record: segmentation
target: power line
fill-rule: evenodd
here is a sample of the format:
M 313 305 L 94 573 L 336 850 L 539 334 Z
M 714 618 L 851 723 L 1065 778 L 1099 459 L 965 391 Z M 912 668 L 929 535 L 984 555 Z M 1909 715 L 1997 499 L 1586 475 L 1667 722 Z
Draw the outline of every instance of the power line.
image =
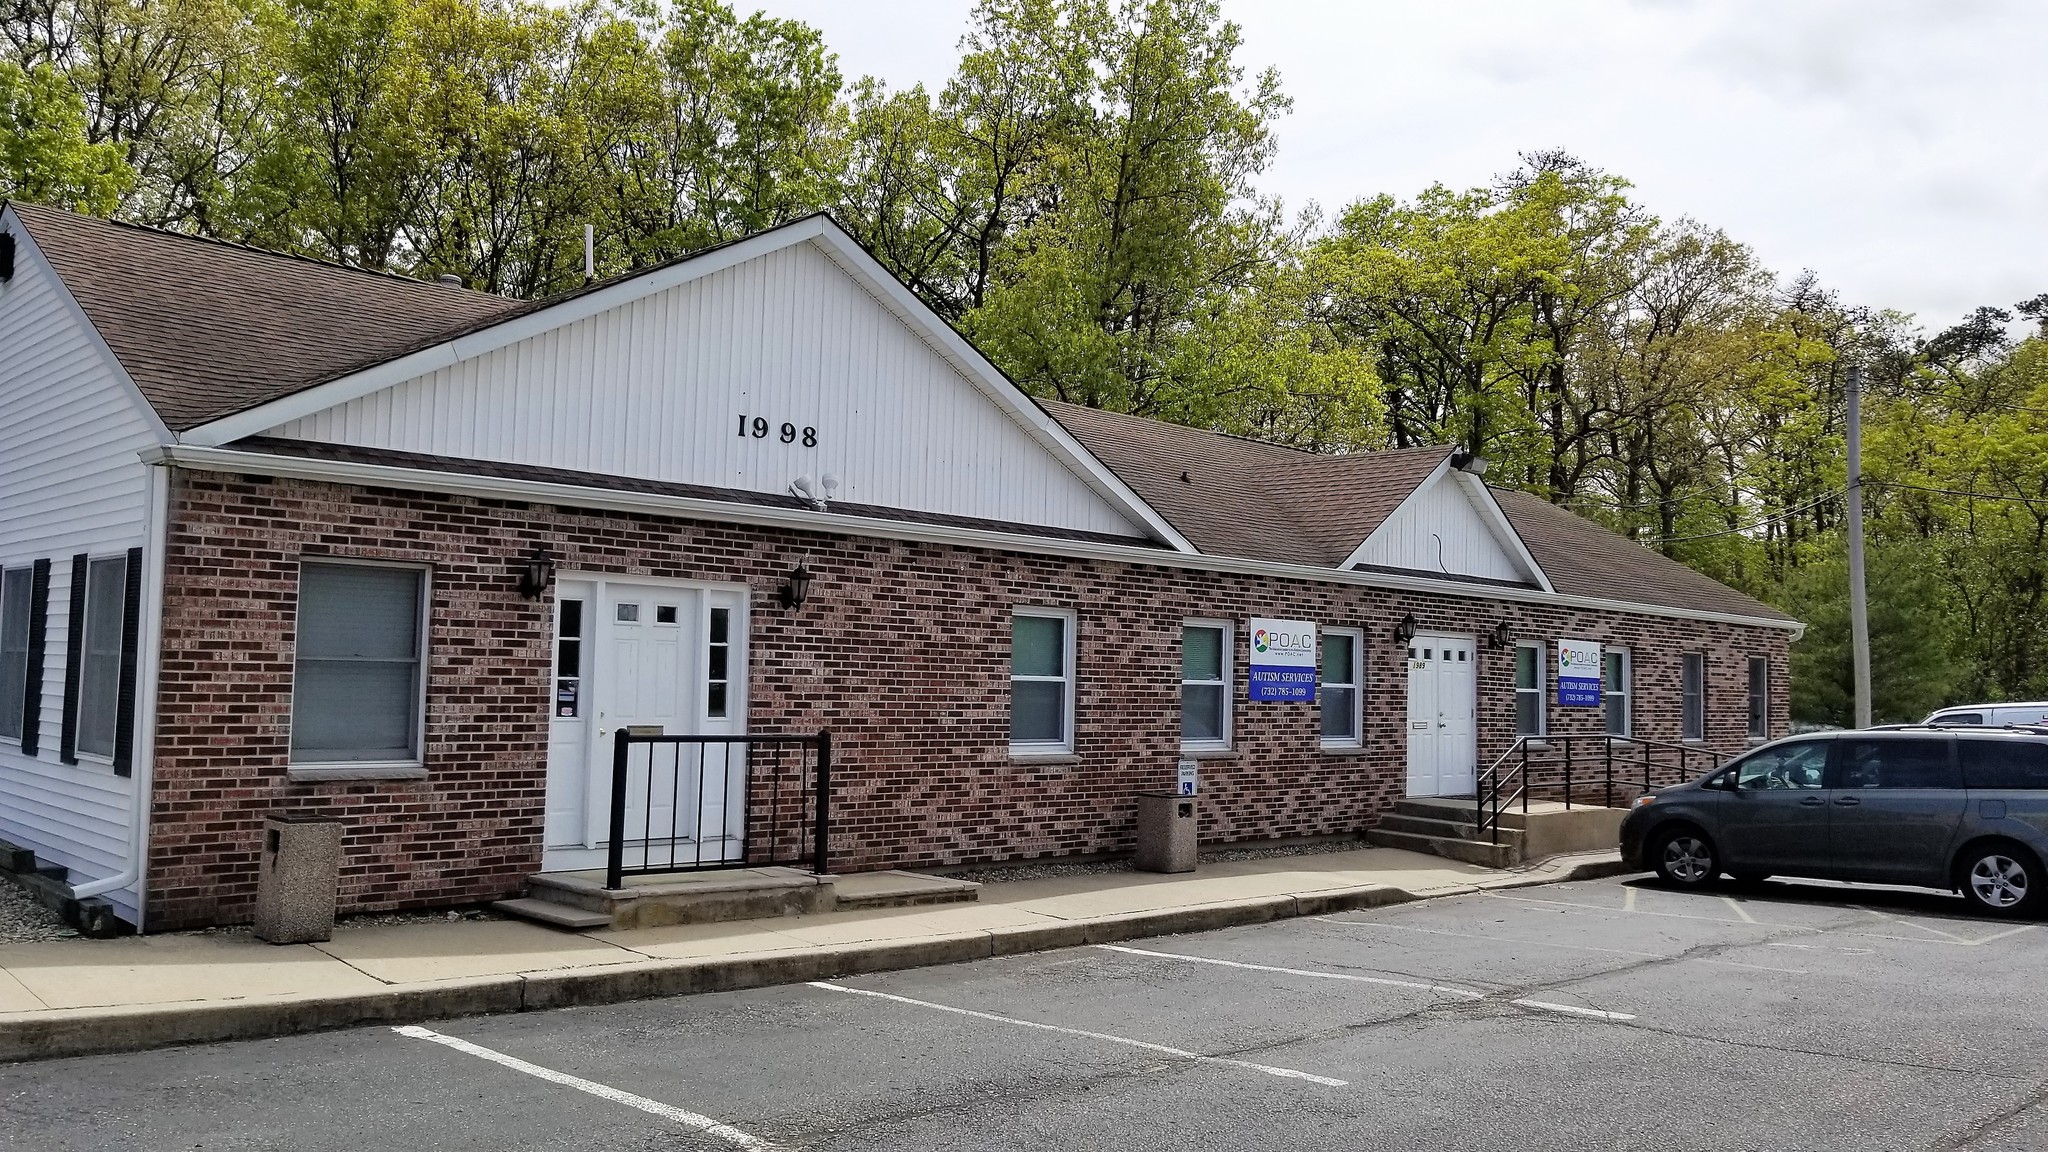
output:
M 1745 533 L 1790 518 L 1843 495 L 1847 489 L 1834 489 L 1816 498 L 1773 515 L 1738 527 L 1703 534 L 1675 537 L 1665 537 L 1648 540 L 1643 543 L 1655 545 L 1704 540 Z
M 1868 486 L 1893 488 L 1953 496 L 2032 505 L 2048 501 L 2048 495 L 2033 497 L 2017 495 L 1995 494 L 1918 485 L 1901 482 L 1865 479 L 1864 484 Z

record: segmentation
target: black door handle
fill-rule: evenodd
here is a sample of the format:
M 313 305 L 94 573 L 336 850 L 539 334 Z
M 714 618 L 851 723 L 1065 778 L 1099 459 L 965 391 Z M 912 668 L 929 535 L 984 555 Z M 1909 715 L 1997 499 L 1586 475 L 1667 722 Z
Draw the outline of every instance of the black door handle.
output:
M 1844 797 L 1839 797 L 1834 800 L 1835 804 L 1842 806 L 1853 806 L 1860 805 L 1860 798 L 1849 796 Z
M 1801 803 L 1805 806 L 1820 806 L 1826 802 L 1820 797 L 1807 797 L 1802 799 Z

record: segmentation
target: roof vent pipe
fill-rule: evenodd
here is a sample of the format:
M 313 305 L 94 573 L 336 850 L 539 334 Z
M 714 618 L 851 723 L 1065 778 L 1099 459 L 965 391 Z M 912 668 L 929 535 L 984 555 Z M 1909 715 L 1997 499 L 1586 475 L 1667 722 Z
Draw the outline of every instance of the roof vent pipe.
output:
M 437 278 L 439 283 L 450 286 L 459 287 L 464 286 L 464 282 L 461 276 L 451 273 L 440 273 Z
M 588 285 L 596 280 L 595 271 L 594 246 L 594 224 L 586 223 L 584 227 L 584 283 Z

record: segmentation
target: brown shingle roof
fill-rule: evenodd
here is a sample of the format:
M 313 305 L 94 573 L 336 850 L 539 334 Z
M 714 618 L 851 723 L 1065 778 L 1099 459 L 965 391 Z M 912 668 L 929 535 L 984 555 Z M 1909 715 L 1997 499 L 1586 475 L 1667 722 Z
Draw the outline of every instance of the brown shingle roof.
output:
M 1522 540 L 1559 593 L 1693 610 L 1789 621 L 1791 616 L 1535 495 L 1515 490 L 1492 490 Z
M 1351 455 L 1328 455 L 1054 401 L 1044 401 L 1043 408 L 1203 553 L 1248 559 L 1330 566 L 1339 566 L 1452 451 L 1444 446 Z
M 93 218 L 17 201 L 10 206 L 113 352 L 170 429 L 182 430 L 234 413 L 528 306 L 485 293 Z

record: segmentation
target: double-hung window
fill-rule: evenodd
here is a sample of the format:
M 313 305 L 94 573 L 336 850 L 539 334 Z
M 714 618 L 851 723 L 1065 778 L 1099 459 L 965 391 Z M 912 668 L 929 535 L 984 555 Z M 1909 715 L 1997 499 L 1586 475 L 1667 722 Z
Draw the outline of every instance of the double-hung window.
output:
M 1767 657 L 1750 657 L 1748 664 L 1748 734 L 1750 739 L 1760 741 L 1769 739 L 1769 667 Z
M 1362 634 L 1356 630 L 1328 628 L 1323 630 L 1321 641 L 1321 683 L 1318 687 L 1321 716 L 1321 741 L 1325 748 L 1355 748 L 1361 744 L 1360 682 Z
M 120 714 L 120 692 L 127 556 L 92 559 L 87 566 L 82 651 L 73 657 L 80 659 L 76 747 L 78 753 L 110 761 L 113 757 Z
M 1682 738 L 1688 741 L 1703 741 L 1705 737 L 1706 712 L 1705 701 L 1705 659 L 1703 653 L 1683 653 L 1682 658 L 1681 674 Z
M 32 570 L 27 567 L 0 572 L 0 737 L 18 741 L 22 735 L 26 703 L 29 648 Z
M 1213 621 L 1189 621 L 1184 623 L 1182 641 L 1181 731 L 1184 750 L 1228 750 L 1231 739 L 1230 669 L 1232 649 L 1232 630 L 1229 624 Z
M 291 731 L 291 760 L 298 765 L 420 764 L 422 756 L 426 571 L 411 567 L 310 561 L 301 565 Z
M 1602 695 L 1606 732 L 1610 735 L 1625 737 L 1631 735 L 1632 710 L 1630 653 L 1624 649 L 1608 647 L 1603 649 L 1603 674 Z
M 1074 685 L 1074 619 L 1071 613 L 1055 609 L 1019 608 L 1012 617 L 1011 750 L 1020 753 L 1064 753 L 1073 751 Z
M 1540 737 L 1546 734 L 1546 712 L 1544 696 L 1544 647 L 1541 643 L 1523 642 L 1515 647 L 1515 679 L 1516 735 L 1520 737 Z

